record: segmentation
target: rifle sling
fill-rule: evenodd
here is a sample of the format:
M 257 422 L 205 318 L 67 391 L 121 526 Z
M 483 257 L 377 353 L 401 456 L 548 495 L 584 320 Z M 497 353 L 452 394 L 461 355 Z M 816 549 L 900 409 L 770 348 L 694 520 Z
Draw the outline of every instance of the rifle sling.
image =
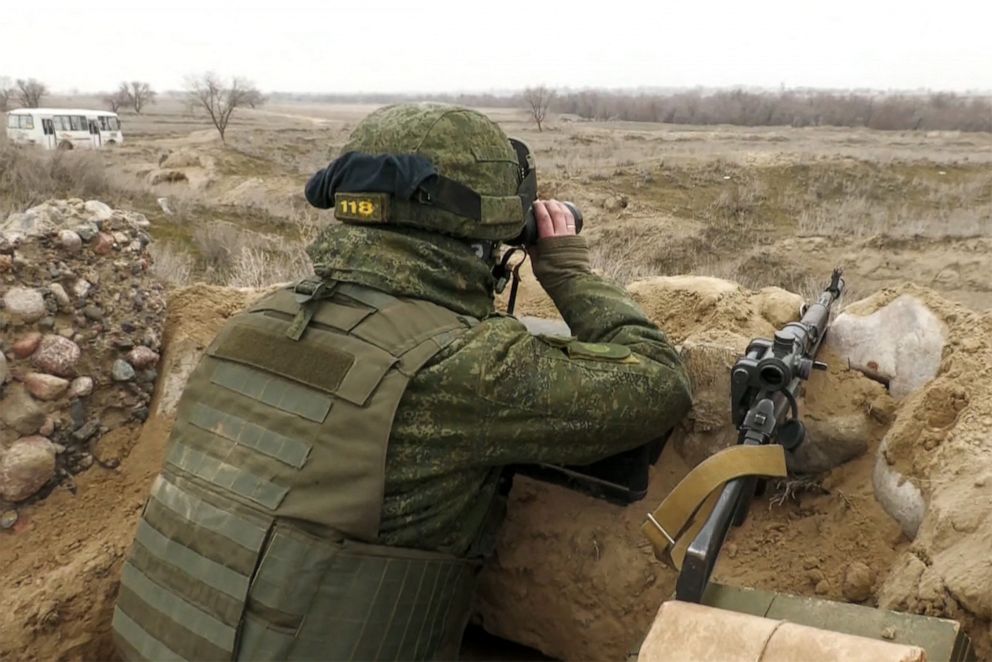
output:
M 775 444 L 757 446 L 749 445 L 738 445 L 723 450 L 711 456 L 688 473 L 651 514 L 641 528 L 642 533 L 649 539 L 659 559 L 680 571 L 686 549 L 707 520 L 715 505 L 722 488 L 728 481 L 747 476 L 786 477 L 787 471 L 783 446 Z

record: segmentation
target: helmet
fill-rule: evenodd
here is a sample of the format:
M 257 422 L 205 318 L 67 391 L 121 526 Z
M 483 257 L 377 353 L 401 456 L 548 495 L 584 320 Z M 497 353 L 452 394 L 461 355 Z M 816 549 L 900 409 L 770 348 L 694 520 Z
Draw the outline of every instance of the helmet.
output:
M 413 226 L 461 238 L 481 240 L 509 240 L 519 234 L 525 221 L 525 213 L 536 195 L 536 178 L 528 149 L 517 141 L 511 141 L 497 124 L 478 111 L 452 105 L 433 103 L 409 103 L 384 107 L 368 115 L 353 131 L 339 158 L 312 178 L 307 187 L 307 198 L 316 206 L 334 207 L 336 216 L 344 222 Z

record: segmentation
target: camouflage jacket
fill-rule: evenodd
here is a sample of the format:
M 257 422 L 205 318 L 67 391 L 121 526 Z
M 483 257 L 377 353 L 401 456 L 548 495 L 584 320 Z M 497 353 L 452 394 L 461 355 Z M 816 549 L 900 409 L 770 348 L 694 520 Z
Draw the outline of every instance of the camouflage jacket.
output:
M 385 497 L 379 543 L 464 554 L 483 529 L 502 466 L 515 463 L 588 463 L 647 442 L 674 426 L 690 408 L 688 380 L 674 347 L 623 290 L 590 272 L 585 241 L 581 236 L 542 241 L 533 270 L 579 341 L 623 346 L 605 357 L 581 345 L 568 346 L 529 333 L 518 320 L 495 312 L 490 271 L 465 242 L 415 230 L 395 231 L 332 225 L 309 248 L 317 273 L 325 278 L 371 286 L 396 295 L 426 299 L 482 321 L 439 354 L 412 379 L 401 401 L 394 422 L 387 454 Z

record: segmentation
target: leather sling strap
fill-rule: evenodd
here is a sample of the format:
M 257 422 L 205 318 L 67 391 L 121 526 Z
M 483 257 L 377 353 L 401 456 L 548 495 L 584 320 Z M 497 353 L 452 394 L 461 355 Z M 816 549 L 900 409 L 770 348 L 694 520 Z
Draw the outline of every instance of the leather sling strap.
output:
M 723 450 L 713 455 L 689 472 L 649 516 L 640 529 L 651 543 L 658 558 L 677 569 L 681 569 L 686 548 L 706 521 L 720 495 L 721 489 L 728 481 L 747 476 L 785 477 L 787 473 L 784 450 L 779 444 L 769 444 L 760 446 L 738 445 Z

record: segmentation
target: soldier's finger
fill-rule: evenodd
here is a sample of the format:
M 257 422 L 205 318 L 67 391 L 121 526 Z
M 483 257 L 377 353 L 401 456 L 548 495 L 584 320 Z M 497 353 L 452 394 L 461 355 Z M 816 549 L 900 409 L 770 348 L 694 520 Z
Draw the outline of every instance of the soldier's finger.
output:
M 545 201 L 537 200 L 533 204 L 535 218 L 537 225 L 538 234 L 539 238 L 553 237 L 555 234 L 553 222 L 544 202 Z
M 554 227 L 554 235 L 559 236 L 570 234 L 574 234 L 574 228 L 569 232 L 568 223 L 567 207 L 556 201 L 552 200 L 547 202 L 549 210 Z

